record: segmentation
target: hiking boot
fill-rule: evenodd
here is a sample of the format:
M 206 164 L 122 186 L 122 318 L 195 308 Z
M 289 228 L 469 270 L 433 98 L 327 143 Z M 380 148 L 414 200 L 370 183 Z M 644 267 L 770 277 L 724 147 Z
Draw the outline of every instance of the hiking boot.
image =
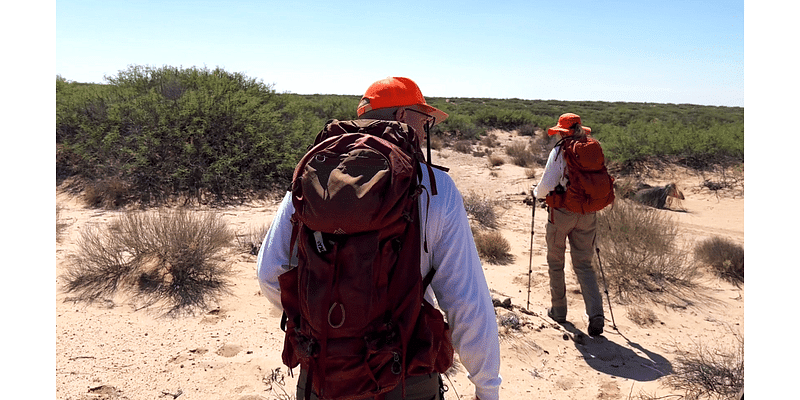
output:
M 590 322 L 588 328 L 588 334 L 591 336 L 597 336 L 603 333 L 604 322 L 604 318 L 601 314 L 601 316 L 597 316 L 590 318 Z
M 558 323 L 562 323 L 566 322 L 566 318 L 564 317 L 557 317 L 555 316 L 552 308 L 548 308 L 547 311 L 547 313 L 548 317 L 549 317 Z

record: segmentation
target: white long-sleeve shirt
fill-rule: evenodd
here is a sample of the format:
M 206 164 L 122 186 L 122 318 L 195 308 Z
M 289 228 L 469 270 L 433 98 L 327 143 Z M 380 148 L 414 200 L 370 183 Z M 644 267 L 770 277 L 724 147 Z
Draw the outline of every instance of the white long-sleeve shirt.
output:
M 566 165 L 564 158 L 560 151 L 560 145 L 553 148 L 550 153 L 543 174 L 539 183 L 533 190 L 534 196 L 542 199 L 546 197 L 548 193 L 554 190 L 559 183 L 566 188 L 567 183 L 567 179 L 565 175 Z
M 425 192 L 420 196 L 421 241 L 427 239 L 429 253 L 421 252 L 421 273 L 424 277 L 433 265 L 437 270 L 425 296 L 428 301 L 439 306 L 444 313 L 451 328 L 453 345 L 468 373 L 468 377 L 476 387 L 476 395 L 482 400 L 497 400 L 502 379 L 500 375 L 500 355 L 497 323 L 491 298 L 464 207 L 462 197 L 451 177 L 443 171 L 433 169 L 438 191 L 437 196 L 427 196 Z M 290 238 L 292 229 L 290 218 L 294 211 L 290 193 L 286 193 L 259 252 L 257 263 L 257 275 L 262 292 L 276 308 L 282 309 L 278 276 L 297 263 L 295 253 L 291 265 L 289 259 Z M 430 188 L 427 168 L 422 168 L 425 187 Z M 431 292 L 435 297 L 435 304 Z

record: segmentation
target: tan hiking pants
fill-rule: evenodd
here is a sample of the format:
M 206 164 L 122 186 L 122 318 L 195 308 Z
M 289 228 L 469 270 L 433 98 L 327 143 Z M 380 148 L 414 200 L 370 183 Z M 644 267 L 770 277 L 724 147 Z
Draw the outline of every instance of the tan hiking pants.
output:
M 592 262 L 594 254 L 594 243 L 597 221 L 596 213 L 578 214 L 562 208 L 550 208 L 546 228 L 547 260 L 549 271 L 552 313 L 554 318 L 566 318 L 567 312 L 567 302 L 564 270 L 565 266 L 566 240 L 569 239 L 571 259 L 573 268 L 580 286 L 587 316 L 591 318 L 597 316 L 603 316 L 603 304 Z

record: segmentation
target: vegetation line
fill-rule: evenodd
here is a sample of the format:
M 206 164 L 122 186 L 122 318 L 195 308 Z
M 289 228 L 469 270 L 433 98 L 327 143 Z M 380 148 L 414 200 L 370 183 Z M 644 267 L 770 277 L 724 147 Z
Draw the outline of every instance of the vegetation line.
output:
M 81 84 L 56 76 L 56 175 L 59 184 L 70 178 L 79 190 L 88 190 L 87 199 L 96 206 L 113 207 L 129 202 L 158 203 L 174 198 L 205 202 L 226 202 L 247 198 L 257 193 L 287 187 L 295 165 L 328 119 L 354 119 L 359 96 L 277 94 L 272 86 L 256 79 L 221 69 L 134 66 L 107 78 L 108 84 Z M 675 157 L 688 163 L 701 164 L 723 158 L 744 162 L 744 109 L 739 107 L 719 107 L 682 104 L 667 104 L 471 98 L 428 98 L 428 102 L 451 116 L 433 130 L 432 136 L 458 142 L 486 140 L 491 129 L 516 130 L 520 135 L 539 136 L 564 112 L 577 112 L 602 143 L 610 162 L 629 163 L 655 157 Z M 541 153 L 528 158 L 542 158 Z

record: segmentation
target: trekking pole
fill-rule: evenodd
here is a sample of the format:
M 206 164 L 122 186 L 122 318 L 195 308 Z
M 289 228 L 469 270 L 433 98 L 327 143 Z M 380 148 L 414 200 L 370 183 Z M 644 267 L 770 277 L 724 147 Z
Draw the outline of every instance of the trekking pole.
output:
M 529 259 L 528 282 L 528 287 L 526 309 L 529 310 L 530 302 L 530 294 L 531 290 L 530 285 L 531 285 L 532 265 L 533 244 L 534 240 L 534 221 L 536 205 L 536 198 L 532 189 L 531 193 L 532 197 L 532 208 L 531 231 L 531 235 L 530 248 Z M 534 183 L 533 188 L 537 187 Z
M 597 244 L 595 235 L 595 247 L 597 255 L 599 266 L 603 280 L 604 284 L 604 291 L 606 295 L 608 303 L 612 321 L 612 325 L 613 329 L 619 331 L 615 323 L 614 317 L 609 294 L 608 289 L 607 283 L 602 266 L 602 262 L 601 262 L 599 245 Z

